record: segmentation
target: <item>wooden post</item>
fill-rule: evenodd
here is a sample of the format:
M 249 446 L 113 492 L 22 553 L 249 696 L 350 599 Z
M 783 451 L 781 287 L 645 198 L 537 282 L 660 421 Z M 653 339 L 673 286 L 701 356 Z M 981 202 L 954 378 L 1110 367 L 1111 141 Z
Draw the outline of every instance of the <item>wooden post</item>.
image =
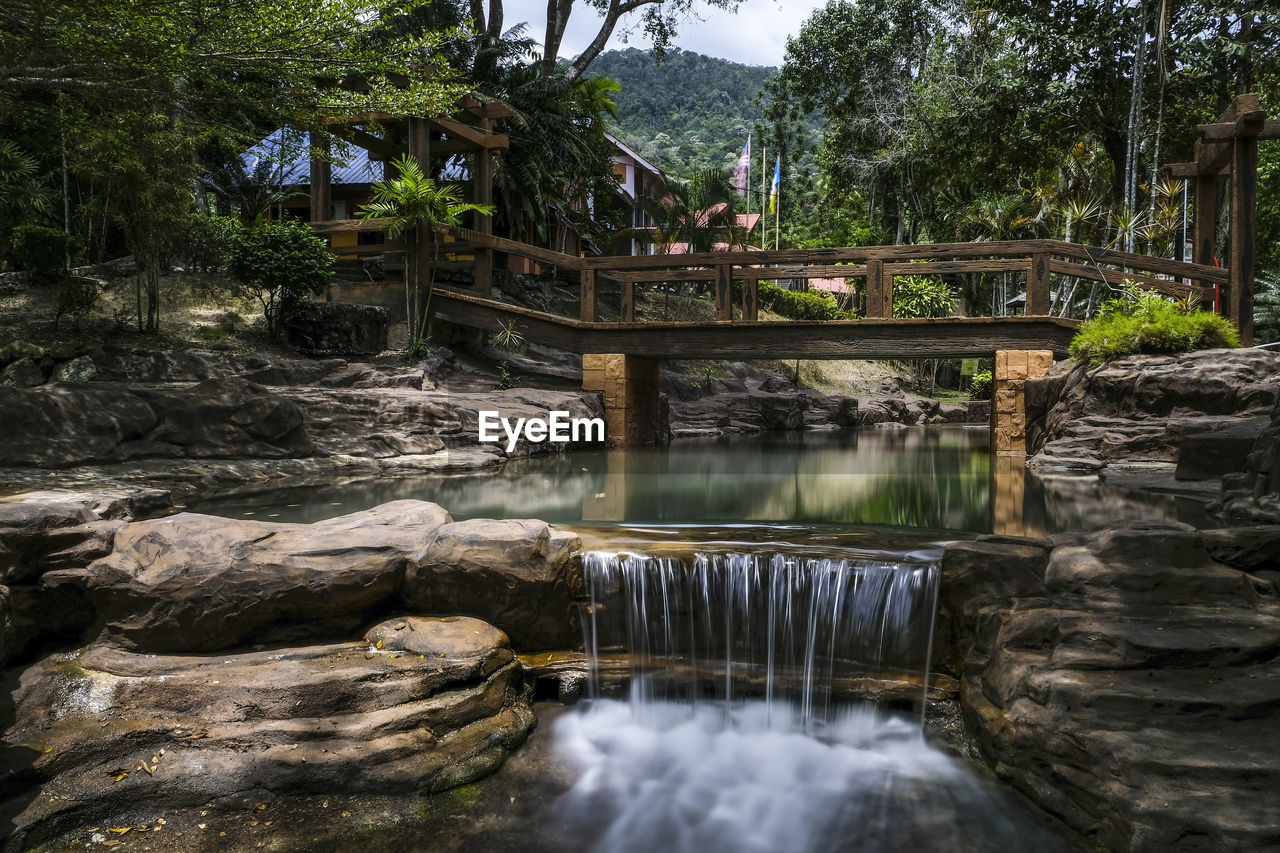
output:
M 1217 214 L 1217 176 L 1212 174 L 1198 174 L 1195 179 L 1195 211 L 1193 227 L 1193 262 L 1212 266 L 1214 260 L 1214 249 Z M 1203 287 L 1214 287 L 1215 283 L 1202 279 L 1199 283 Z M 1220 297 L 1216 310 L 1220 313 L 1224 312 Z
M 427 295 L 423 292 L 429 280 L 430 246 L 434 240 L 439 239 L 438 235 L 425 233 L 421 227 L 411 229 L 412 236 L 406 243 L 406 261 L 413 260 L 406 264 L 406 282 L 412 285 L 413 297 L 409 302 L 410 306 L 409 330 L 411 335 L 420 338 L 426 333 L 427 318 L 419 316 L 425 309 Z M 429 123 L 425 118 L 409 117 L 408 122 L 408 153 L 416 162 L 426 176 L 431 177 Z M 411 338 L 408 345 L 412 348 L 417 342 Z
M 596 275 L 595 270 L 587 269 L 580 272 L 580 320 L 584 322 L 595 322 L 597 317 L 596 294 Z
M 1251 346 L 1253 339 L 1253 297 L 1255 257 L 1257 166 L 1257 139 L 1255 135 L 1260 125 L 1241 118 L 1234 143 L 1231 177 L 1231 244 L 1230 285 L 1228 291 L 1228 316 L 1237 326 L 1243 346 Z
M 892 290 L 891 277 L 886 279 L 883 260 L 878 258 L 872 258 L 867 260 L 867 295 L 866 299 L 867 303 L 866 314 L 867 319 L 888 319 L 892 317 Z
M 1027 287 L 1025 313 L 1028 316 L 1048 316 L 1050 312 L 1050 282 L 1049 259 L 1048 253 L 1037 253 L 1030 256 L 1027 277 Z
M 758 280 L 754 279 L 748 279 L 743 281 L 743 297 L 742 320 L 746 322 L 754 322 L 758 321 Z
M 475 173 L 473 177 L 473 189 L 476 203 L 491 204 L 493 200 L 492 171 L 492 158 L 490 150 L 482 145 L 475 155 Z M 493 254 L 492 249 L 476 248 L 474 258 L 474 288 L 482 295 L 488 295 L 492 285 Z M 475 230 L 485 234 L 492 234 L 493 224 L 491 215 L 475 214 Z M 487 118 L 480 118 L 479 127 L 486 132 L 492 130 L 492 121 Z
M 310 220 L 314 223 L 329 221 L 332 217 L 331 188 L 331 164 L 328 159 L 311 158 L 309 166 L 310 196 Z M 330 141 L 327 135 L 311 131 L 309 135 L 309 146 L 325 155 L 330 152 Z
M 621 313 L 620 322 L 627 323 L 635 323 L 635 282 L 629 281 L 622 282 L 621 307 Z
M 719 322 L 731 322 L 733 305 L 732 300 L 732 266 L 724 264 L 717 266 L 716 295 L 717 315 L 715 319 Z

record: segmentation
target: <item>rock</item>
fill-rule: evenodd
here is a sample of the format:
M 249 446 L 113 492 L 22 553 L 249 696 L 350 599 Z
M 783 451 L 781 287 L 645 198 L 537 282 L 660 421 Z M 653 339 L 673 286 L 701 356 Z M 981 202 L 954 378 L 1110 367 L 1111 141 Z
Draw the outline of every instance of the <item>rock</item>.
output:
M 507 650 L 506 660 L 510 659 L 509 642 L 505 634 L 488 623 L 471 617 L 446 617 L 407 617 L 388 620 L 376 625 L 365 634 L 365 641 L 376 650 L 386 652 L 400 651 L 429 658 L 447 658 L 453 661 L 474 661 L 477 673 L 483 670 L 496 650 Z
M 581 572 L 577 556 L 581 546 L 577 535 L 554 529 L 544 522 L 529 520 L 469 520 L 440 526 L 426 547 L 413 558 L 405 575 L 403 599 L 409 611 L 438 614 L 460 613 L 481 618 L 505 631 L 519 650 L 575 648 L 581 641 L 573 598 L 581 592 Z
M 72 382 L 76 383 L 88 381 L 93 378 L 97 371 L 96 365 L 89 356 L 80 356 L 71 360 L 58 365 L 54 370 L 51 381 L 56 382 Z
M 949 625 L 952 666 L 960 676 L 962 709 L 982 756 L 1002 778 L 1103 849 L 1162 851 L 1268 848 L 1280 834 L 1280 819 L 1271 802 L 1280 780 L 1280 754 L 1273 735 L 1280 723 L 1280 593 L 1274 585 L 1217 562 L 1215 557 L 1237 555 L 1241 562 L 1255 562 L 1267 546 L 1280 553 L 1280 528 L 1241 535 L 1172 524 L 1144 524 L 1056 536 L 1050 541 L 985 537 L 948 546 L 943 557 L 940 625 Z
M 289 346 L 309 354 L 367 355 L 379 353 L 388 348 L 389 312 L 383 307 L 349 303 L 304 301 L 290 307 L 283 320 L 286 339 Z
M 244 379 L 209 380 L 190 388 L 155 387 L 107 388 L 94 385 L 49 387 L 26 391 L 0 388 L 0 404 L 12 429 L 8 441 L 0 446 L 0 464 L 58 468 L 81 464 L 108 463 L 148 457 L 175 458 L 285 458 L 309 456 L 315 452 L 296 404 Z
M 48 355 L 47 351 L 42 346 L 22 341 L 13 341 L 0 348 L 0 363 L 5 365 L 23 359 L 28 359 L 36 363 Z
M 22 388 L 28 388 L 38 386 L 45 382 L 45 375 L 36 362 L 29 358 L 21 358 L 8 365 L 0 376 L 0 384 Z
M 369 650 L 367 644 L 348 642 L 194 657 L 142 655 L 96 646 L 73 656 L 49 657 L 23 672 L 14 695 L 17 724 L 3 733 L 11 764 L 7 794 L 15 795 L 6 808 L 14 830 L 5 851 L 27 850 L 64 832 L 90 826 L 136 826 L 140 807 L 148 818 L 183 807 L 201 808 L 211 822 L 223 813 L 252 812 L 256 822 L 275 801 L 314 793 L 332 797 L 352 794 L 427 795 L 487 776 L 527 735 L 536 722 L 521 685 L 521 670 L 501 632 L 471 619 L 440 623 L 469 635 L 422 643 L 423 655 Z
M 1205 547 L 1215 561 L 1251 573 L 1262 571 L 1280 571 L 1280 548 L 1276 547 L 1280 540 L 1280 525 L 1261 525 L 1208 530 L 1199 532 Z
M 1222 499 L 1213 506 L 1230 523 L 1239 524 L 1262 523 L 1280 523 L 1280 404 L 1277 404 L 1266 427 L 1258 437 L 1246 460 L 1244 471 L 1237 476 L 1224 476 Z
M 1098 468 L 1136 463 L 1177 463 L 1184 458 L 1188 477 L 1212 474 L 1199 469 L 1196 457 L 1211 440 L 1196 438 L 1185 454 L 1181 449 L 1190 436 L 1227 433 L 1241 436 L 1251 428 L 1240 420 L 1270 414 L 1280 400 L 1280 354 L 1254 349 L 1207 350 L 1172 356 L 1130 356 L 1090 368 L 1070 362 L 1059 363 L 1048 375 L 1026 381 L 1027 432 L 1029 449 L 1036 454 L 1027 464 L 1040 469 L 1059 469 L 1059 460 L 1087 460 Z M 1204 465 L 1221 468 L 1233 463 L 1234 450 L 1225 439 L 1216 443 L 1215 456 L 1204 458 Z
M 371 612 L 395 599 L 411 556 L 423 550 L 438 527 L 450 521 L 447 513 L 435 504 L 405 500 L 312 524 L 276 524 L 183 513 L 165 518 L 131 523 L 116 532 L 113 553 L 85 568 L 46 572 L 43 585 L 51 591 L 67 587 L 83 589 L 94 604 L 102 636 L 130 648 L 151 652 L 210 651 L 295 635 L 311 637 L 350 631 Z

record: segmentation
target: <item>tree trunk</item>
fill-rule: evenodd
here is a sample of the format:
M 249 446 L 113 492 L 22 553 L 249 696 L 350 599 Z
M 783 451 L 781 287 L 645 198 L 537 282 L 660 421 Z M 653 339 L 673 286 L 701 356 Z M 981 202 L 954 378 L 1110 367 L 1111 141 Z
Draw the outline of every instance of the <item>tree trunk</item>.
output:
M 656 0 L 629 0 L 625 3 L 618 0 L 611 0 L 604 14 L 604 18 L 596 35 L 590 44 L 571 64 L 564 75 L 567 82 L 573 83 L 582 75 L 590 64 L 604 49 L 617 23 L 624 14 L 641 6 L 656 2 Z M 556 0 L 549 0 L 549 6 Z M 544 67 L 547 60 L 544 55 Z M 557 50 L 559 45 L 559 39 L 557 39 Z
M 547 0 L 547 13 L 543 55 L 540 72 L 542 76 L 548 76 L 554 73 L 560 47 L 573 5 L 573 0 Z

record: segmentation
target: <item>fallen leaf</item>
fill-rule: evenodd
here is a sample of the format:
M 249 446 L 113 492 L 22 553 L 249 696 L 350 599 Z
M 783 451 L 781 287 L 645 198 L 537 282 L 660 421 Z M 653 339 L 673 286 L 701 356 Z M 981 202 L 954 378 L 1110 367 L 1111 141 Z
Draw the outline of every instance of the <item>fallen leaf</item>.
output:
M 376 647 L 377 649 L 381 649 L 383 647 L 383 643 L 380 639 L 378 642 L 377 640 Z
M 115 777 L 114 781 L 117 782 L 121 781 L 129 775 L 127 771 L 121 773 Z

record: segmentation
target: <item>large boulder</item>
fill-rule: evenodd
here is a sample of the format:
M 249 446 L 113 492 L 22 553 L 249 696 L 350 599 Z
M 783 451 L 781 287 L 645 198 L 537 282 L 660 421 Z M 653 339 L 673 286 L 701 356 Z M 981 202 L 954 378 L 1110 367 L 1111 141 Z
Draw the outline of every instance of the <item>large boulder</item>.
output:
M 293 832 L 304 847 L 310 836 L 306 826 L 290 828 L 284 817 L 295 802 L 306 808 L 308 794 L 319 795 L 313 807 L 323 814 L 329 799 L 355 794 L 426 795 L 464 784 L 492 772 L 537 723 L 521 683 L 521 669 L 503 633 L 478 620 L 404 618 L 373 627 L 369 638 L 411 636 L 410 642 L 345 642 L 191 657 L 135 654 L 108 645 L 46 659 L 24 670 L 13 691 L 16 721 L 2 734 L 9 770 L 0 821 L 12 830 L 5 851 L 27 850 L 72 829 L 94 827 L 102 842 L 120 838 L 97 827 L 138 827 L 145 820 L 149 831 L 188 832 L 175 850 L 215 850 L 234 840 L 204 826 L 226 827 L 242 843 L 250 827 L 277 824 L 271 836 Z
M 94 605 L 103 636 L 130 648 L 152 652 L 212 651 L 265 640 L 346 632 L 398 594 L 410 558 L 421 551 L 450 516 L 436 504 L 407 500 L 312 524 L 279 524 L 183 513 L 165 518 L 131 523 L 116 531 L 112 554 L 84 568 L 47 572 L 42 580 L 46 589 L 82 588 Z
M 440 614 L 458 613 L 479 617 L 503 629 L 520 651 L 577 647 L 581 641 L 574 598 L 581 592 L 580 541 L 573 533 L 555 530 L 544 522 L 531 520 L 470 520 L 443 525 L 436 530 L 429 543 L 413 559 L 405 574 L 403 597 L 406 608 L 414 612 Z
M 1259 416 L 1269 415 L 1280 400 L 1280 354 L 1258 349 L 1207 350 L 1170 356 L 1130 356 L 1092 367 L 1063 361 L 1044 377 L 1029 379 L 1026 384 L 1027 433 L 1031 467 L 1097 470 L 1136 463 L 1184 464 L 1184 473 L 1192 478 L 1208 475 L 1191 456 L 1204 454 L 1206 443 L 1214 448 L 1204 464 L 1220 469 L 1237 466 L 1240 442 L 1256 438 L 1266 424 Z M 1229 448 L 1225 439 L 1203 439 L 1205 433 L 1221 434 L 1226 431 L 1235 443 Z
M 1270 849 L 1280 837 L 1280 815 L 1274 808 L 1274 792 L 1280 789 L 1280 754 L 1274 733 L 1280 728 L 1280 589 L 1253 573 L 1266 553 L 1280 553 L 1280 528 L 1256 529 L 1241 537 L 1232 531 L 1200 531 L 1178 524 L 1133 525 L 1038 540 L 987 537 L 948 546 L 942 560 L 942 624 L 950 626 L 951 665 L 960 677 L 962 708 L 979 750 L 998 775 L 1102 848 L 1138 851 L 1189 851 Z

